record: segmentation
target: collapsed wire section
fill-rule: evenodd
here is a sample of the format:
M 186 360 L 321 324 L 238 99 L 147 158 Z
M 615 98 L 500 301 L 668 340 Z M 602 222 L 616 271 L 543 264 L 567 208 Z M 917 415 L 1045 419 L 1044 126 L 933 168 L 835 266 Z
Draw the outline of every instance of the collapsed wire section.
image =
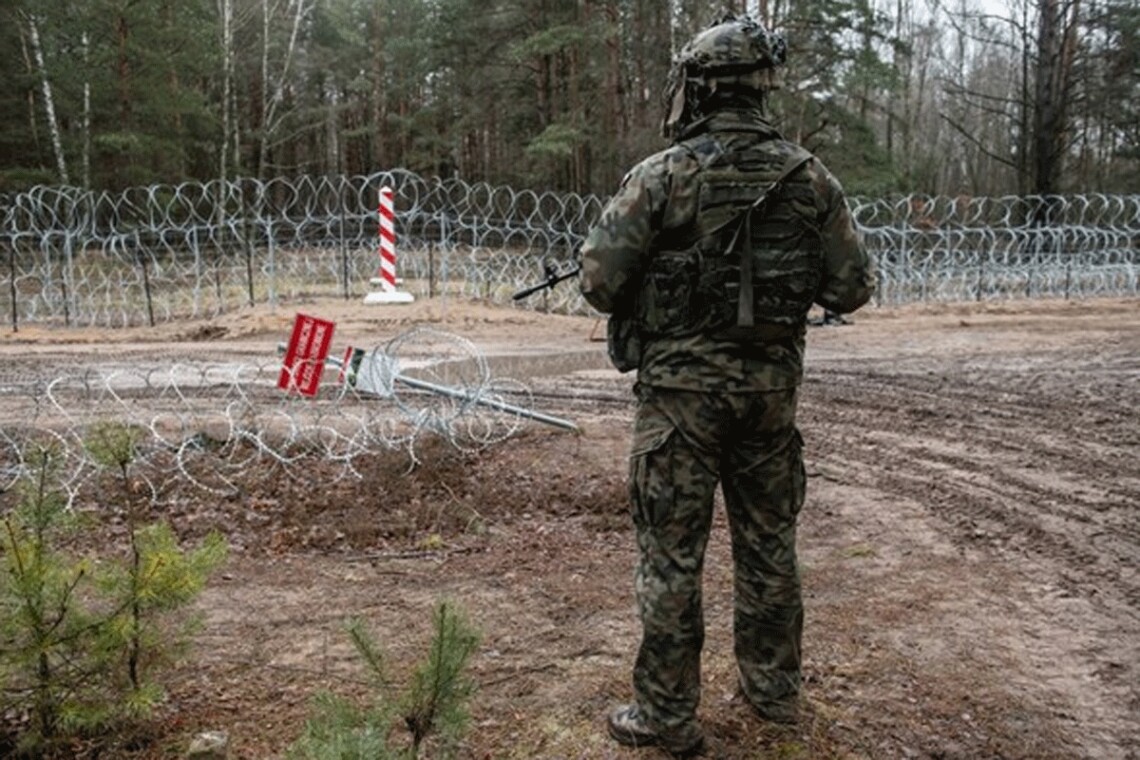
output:
M 314 457 L 335 464 L 340 477 L 362 477 L 357 463 L 366 455 L 386 450 L 404 450 L 415 467 L 418 445 L 428 437 L 440 438 L 460 451 L 475 452 L 511 439 L 530 419 L 568 430 L 578 430 L 572 422 L 530 410 L 532 391 L 521 381 L 492 377 L 486 356 L 468 340 L 440 330 L 417 328 L 399 335 L 384 346 L 361 352 L 354 372 L 342 372 L 341 359 L 329 359 L 318 395 L 309 398 L 277 388 L 281 364 L 268 359 L 263 364 L 178 362 L 165 367 L 101 365 L 49 378 L 26 378 L 0 383 L 5 412 L 0 418 L 0 492 L 6 491 L 25 475 L 31 447 L 51 447 L 68 461 L 63 489 L 73 498 L 97 469 L 84 444 L 93 429 L 110 422 L 130 427 L 135 433 L 135 462 L 155 480 L 147 484 L 154 500 L 178 479 L 219 495 L 236 493 L 240 481 L 252 471 L 300 472 Z

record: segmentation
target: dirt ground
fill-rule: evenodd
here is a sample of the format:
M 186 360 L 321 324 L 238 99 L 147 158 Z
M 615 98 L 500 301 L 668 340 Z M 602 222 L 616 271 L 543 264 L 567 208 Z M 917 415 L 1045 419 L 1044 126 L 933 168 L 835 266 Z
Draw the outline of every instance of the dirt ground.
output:
M 731 632 L 731 567 L 723 511 L 719 509 L 705 571 L 706 637 L 701 714 L 712 758 L 1099 758 L 1140 758 L 1140 303 L 1133 299 L 865 308 L 848 326 L 812 328 L 800 410 L 810 481 L 799 537 L 806 600 L 804 721 L 791 728 L 764 724 L 736 698 Z M 460 334 L 531 387 L 536 408 L 575 421 L 579 434 L 531 422 L 516 438 L 472 454 L 428 442 L 410 473 L 406 454 L 379 453 L 360 460 L 363 477 L 324 487 L 322 463 L 282 478 L 270 468 L 249 474 L 241 492 L 222 496 L 187 487 L 167 516 L 188 542 L 217 527 L 229 538 L 232 554 L 197 604 L 205 621 L 187 661 L 167 680 L 169 699 L 132 758 L 178 757 L 199 730 L 225 730 L 235 758 L 278 758 L 300 732 L 316 690 L 361 695 L 362 671 L 343 630 L 348 617 L 362 617 L 377 634 L 397 675 L 425 653 L 435 602 L 448 598 L 464 609 L 483 635 L 471 667 L 478 686 L 462 758 L 651 758 L 657 751 L 622 749 L 605 738 L 604 712 L 630 695 L 629 675 L 639 633 L 631 584 L 635 545 L 624 501 L 632 380 L 606 367 L 598 321 L 451 301 L 380 307 L 331 300 L 130 331 L 60 330 L 26 327 L 0 338 L 5 377 L 45 375 L 116 359 L 147 365 L 206 356 L 265 361 L 287 337 L 295 310 L 337 321 L 335 344 L 378 345 L 417 324 Z

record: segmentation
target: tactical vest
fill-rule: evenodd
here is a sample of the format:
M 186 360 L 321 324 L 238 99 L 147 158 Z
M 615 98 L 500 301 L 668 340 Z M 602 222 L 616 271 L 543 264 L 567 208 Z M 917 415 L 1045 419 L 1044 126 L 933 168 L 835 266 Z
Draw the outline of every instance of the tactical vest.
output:
M 784 142 L 790 150 L 775 151 L 769 141 L 759 141 L 724 153 L 707 142 L 716 138 L 707 134 L 679 143 L 701 162 L 697 215 L 688 227 L 663 233 L 657 242 L 658 251 L 644 273 L 636 304 L 636 323 L 643 339 L 678 337 L 700 334 L 743 342 L 763 342 L 798 333 L 815 298 L 822 275 L 822 247 L 820 231 L 806 210 L 814 211 L 813 198 L 794 198 L 798 194 L 811 193 L 810 188 L 790 188 L 782 181 L 813 158 L 809 152 Z

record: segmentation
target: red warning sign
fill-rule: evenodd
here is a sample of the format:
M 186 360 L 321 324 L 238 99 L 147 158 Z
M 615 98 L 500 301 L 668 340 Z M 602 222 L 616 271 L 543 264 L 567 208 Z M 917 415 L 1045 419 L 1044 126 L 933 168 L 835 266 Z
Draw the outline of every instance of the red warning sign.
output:
M 296 317 L 278 383 L 279 388 L 300 393 L 305 396 L 316 396 L 335 327 L 333 322 L 298 313 Z

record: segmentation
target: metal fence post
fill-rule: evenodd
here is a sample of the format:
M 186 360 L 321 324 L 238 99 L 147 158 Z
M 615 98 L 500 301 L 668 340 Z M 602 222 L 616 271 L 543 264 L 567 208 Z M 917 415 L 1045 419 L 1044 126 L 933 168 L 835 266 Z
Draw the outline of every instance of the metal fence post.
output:
M 16 254 L 15 256 L 16 245 L 14 240 L 5 240 L 4 244 L 8 251 L 9 281 L 9 287 L 11 302 L 11 312 L 12 332 L 18 332 L 19 328 L 18 321 L 18 308 L 17 299 L 18 295 L 16 283 Z

